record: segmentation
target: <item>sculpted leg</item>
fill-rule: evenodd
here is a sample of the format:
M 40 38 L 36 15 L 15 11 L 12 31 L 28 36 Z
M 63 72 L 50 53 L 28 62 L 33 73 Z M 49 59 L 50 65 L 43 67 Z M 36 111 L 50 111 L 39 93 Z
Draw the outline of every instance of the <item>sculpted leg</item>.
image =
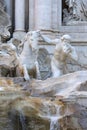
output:
M 39 67 L 39 65 L 37 61 L 35 62 L 36 70 L 36 78 L 40 80 L 41 78 Z
M 30 79 L 27 68 L 25 64 L 24 63 L 23 68 L 24 78 L 27 82 L 28 79 L 29 81 Z
M 52 77 L 55 78 L 59 77 L 59 76 L 63 75 L 62 69 L 61 69 L 57 66 L 56 65 L 52 60 L 51 65 Z

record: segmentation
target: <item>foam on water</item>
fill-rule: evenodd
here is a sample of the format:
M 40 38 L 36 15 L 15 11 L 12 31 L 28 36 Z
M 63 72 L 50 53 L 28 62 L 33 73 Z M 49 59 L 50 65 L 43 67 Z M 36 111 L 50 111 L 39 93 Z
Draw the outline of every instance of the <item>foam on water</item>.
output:
M 4 88 L 0 86 L 0 91 L 4 91 Z
M 61 118 L 60 113 L 60 108 L 61 106 L 55 104 L 53 108 L 55 112 L 56 113 L 52 113 L 51 109 L 52 111 L 51 106 L 53 104 L 49 104 L 48 102 L 45 102 L 44 105 L 46 112 L 45 110 L 46 114 L 42 116 L 44 117 L 42 118 L 46 118 L 50 120 L 50 130 L 60 130 L 58 120 Z

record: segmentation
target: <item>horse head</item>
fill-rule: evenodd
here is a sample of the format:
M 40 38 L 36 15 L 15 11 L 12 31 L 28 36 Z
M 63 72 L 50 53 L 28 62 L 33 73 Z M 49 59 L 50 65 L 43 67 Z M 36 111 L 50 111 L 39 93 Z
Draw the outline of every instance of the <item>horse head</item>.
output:
M 38 30 L 36 31 L 31 31 L 27 33 L 25 37 L 26 39 L 27 42 L 28 40 L 29 46 L 32 50 L 33 51 L 38 50 L 38 42 L 40 34 L 40 31 Z
M 6 39 L 10 38 L 10 32 L 7 30 L 10 28 L 6 27 L 2 27 L 4 26 L 0 27 L 1 31 L 0 34 L 2 38 Z

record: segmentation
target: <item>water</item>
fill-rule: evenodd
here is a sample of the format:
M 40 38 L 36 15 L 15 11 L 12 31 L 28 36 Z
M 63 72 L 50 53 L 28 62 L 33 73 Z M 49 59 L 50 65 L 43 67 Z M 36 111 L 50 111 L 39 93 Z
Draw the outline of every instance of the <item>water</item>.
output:
M 22 130 L 26 130 L 26 124 L 24 115 L 21 113 L 20 114 L 20 121 L 22 129 Z
M 59 126 L 58 121 L 59 118 L 55 116 L 54 117 L 50 117 L 50 130 L 59 130 Z
M 50 130 L 60 130 L 58 121 L 60 117 L 60 106 L 58 105 L 48 103 L 50 102 L 45 102 L 44 105 L 45 108 L 42 108 L 46 110 L 45 111 L 44 118 L 46 118 L 50 120 Z
M 55 105 L 56 113 L 56 114 L 50 117 L 50 130 L 60 130 L 58 121 L 60 117 L 60 106 Z
M 0 91 L 4 91 L 4 88 L 0 86 Z

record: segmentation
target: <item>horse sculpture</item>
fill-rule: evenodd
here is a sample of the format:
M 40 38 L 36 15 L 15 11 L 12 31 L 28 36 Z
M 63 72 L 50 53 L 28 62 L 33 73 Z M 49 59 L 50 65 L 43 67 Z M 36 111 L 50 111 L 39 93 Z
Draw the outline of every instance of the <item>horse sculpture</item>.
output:
M 18 64 L 17 71 L 17 75 L 21 75 L 21 74 L 23 75 L 25 80 L 30 80 L 30 75 L 28 74 L 33 74 L 33 75 L 35 74 L 37 79 L 41 79 L 39 68 L 39 65 L 37 60 L 38 56 L 39 47 L 38 47 L 39 31 L 31 31 L 27 33 L 23 41 L 20 45 L 21 46 L 23 46 L 23 49 L 18 59 L 19 63 Z

